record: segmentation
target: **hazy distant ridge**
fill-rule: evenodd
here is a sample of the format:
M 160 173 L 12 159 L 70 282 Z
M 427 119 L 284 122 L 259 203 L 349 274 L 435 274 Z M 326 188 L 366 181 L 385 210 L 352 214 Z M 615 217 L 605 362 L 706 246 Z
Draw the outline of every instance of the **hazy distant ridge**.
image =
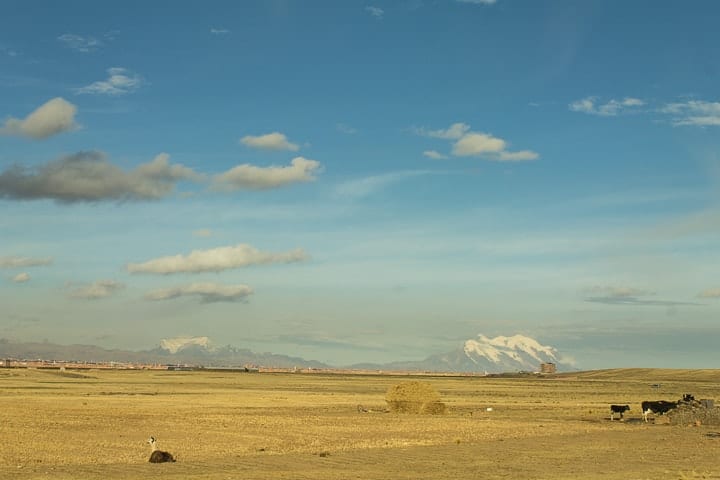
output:
M 13 343 L 0 338 L 0 357 L 31 359 L 80 361 L 89 362 L 118 362 L 156 364 L 187 364 L 211 367 L 240 367 L 250 365 L 287 368 L 332 368 L 332 366 L 316 361 L 270 353 L 257 353 L 250 350 L 229 345 L 217 346 L 207 337 L 177 337 L 162 340 L 155 349 L 143 351 L 110 350 L 90 345 L 58 345 L 50 343 Z M 536 340 L 522 335 L 489 337 L 479 334 L 477 338 L 467 340 L 455 350 L 442 354 L 431 355 L 420 361 L 395 362 L 382 364 L 368 363 L 356 364 L 349 367 L 359 369 L 452 372 L 495 373 L 526 371 L 537 371 L 541 363 L 555 363 L 560 371 L 575 369 L 570 365 L 562 362 L 557 350 L 553 347 L 542 345 Z
M 248 365 L 259 365 L 267 367 L 280 367 L 285 368 L 298 367 L 329 368 L 329 366 L 320 362 L 294 357 L 269 353 L 257 353 L 247 349 L 236 348 L 232 346 L 212 347 L 210 343 L 183 342 L 163 341 L 156 349 L 141 351 L 111 350 L 91 345 L 60 345 L 49 343 L 13 343 L 0 338 L 0 358 L 11 358 L 78 361 L 85 362 L 110 362 L 160 364 L 182 364 L 201 365 L 211 367 L 240 367 Z

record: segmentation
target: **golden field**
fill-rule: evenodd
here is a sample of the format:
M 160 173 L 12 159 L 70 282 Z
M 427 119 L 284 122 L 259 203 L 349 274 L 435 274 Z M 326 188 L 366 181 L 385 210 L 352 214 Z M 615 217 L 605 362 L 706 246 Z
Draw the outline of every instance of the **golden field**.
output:
M 96 370 L 82 371 L 0 369 L 0 479 L 343 479 L 683 479 L 720 478 L 720 439 L 712 435 L 720 430 L 718 425 L 656 425 L 639 421 L 641 400 L 676 400 L 686 393 L 720 400 L 720 370 L 655 370 L 629 369 L 587 372 L 553 376 L 502 377 L 432 377 L 412 378 L 432 384 L 448 408 L 441 416 L 386 413 L 385 392 L 407 377 L 343 375 Z M 148 464 L 150 449 L 145 440 L 151 435 L 157 437 L 160 448 L 176 455 L 177 463 Z M 625 422 L 609 422 L 610 403 L 631 404 Z M 370 411 L 358 412 L 358 404 Z

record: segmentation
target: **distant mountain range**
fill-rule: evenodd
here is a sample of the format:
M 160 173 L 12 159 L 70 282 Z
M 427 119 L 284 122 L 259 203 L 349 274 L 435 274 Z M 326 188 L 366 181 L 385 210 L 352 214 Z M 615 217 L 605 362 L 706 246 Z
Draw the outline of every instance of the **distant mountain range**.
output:
M 157 348 L 142 351 L 110 350 L 91 345 L 59 345 L 45 342 L 41 343 L 13 343 L 0 338 L 0 358 L 59 360 L 90 362 L 113 362 L 147 364 L 167 364 L 172 365 L 181 364 L 200 365 L 208 367 L 241 367 L 251 365 L 285 368 L 299 367 L 306 368 L 332 368 L 320 362 L 289 356 L 254 352 L 248 349 L 237 348 L 229 345 L 220 347 L 214 347 L 207 337 L 181 337 L 162 340 Z
M 161 340 L 159 346 L 151 350 L 141 351 L 109 350 L 90 345 L 59 345 L 48 343 L 13 343 L 5 339 L 0 340 L 0 358 L 11 358 L 105 362 L 117 362 L 202 365 L 207 367 L 228 366 L 240 367 L 250 365 L 286 368 L 334 368 L 321 362 L 270 353 L 259 353 L 231 346 L 215 346 L 208 337 L 178 337 Z M 480 334 L 476 339 L 466 340 L 462 346 L 448 353 L 430 356 L 423 360 L 382 364 L 356 364 L 349 367 L 355 369 L 448 372 L 477 372 L 496 373 L 538 370 L 541 363 L 555 363 L 559 371 L 574 369 L 571 365 L 561 362 L 558 352 L 554 347 L 542 345 L 532 338 L 520 335 L 489 338 Z

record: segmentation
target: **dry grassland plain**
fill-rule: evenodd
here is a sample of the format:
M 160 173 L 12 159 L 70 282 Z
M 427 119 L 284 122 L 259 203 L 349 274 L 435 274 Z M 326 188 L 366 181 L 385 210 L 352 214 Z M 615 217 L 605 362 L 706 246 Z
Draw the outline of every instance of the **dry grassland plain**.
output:
M 640 401 L 660 399 L 675 400 L 690 392 L 697 398 L 720 398 L 720 370 L 612 370 L 543 377 L 507 378 L 485 377 L 437 377 L 419 378 L 432 384 L 448 408 L 442 416 L 386 413 L 386 390 L 407 378 L 387 376 L 145 371 L 67 371 L 0 369 L 0 479 L 316 479 L 677 479 L 720 478 L 720 439 L 714 436 L 720 425 L 658 425 L 640 422 Z M 176 455 L 177 463 L 150 464 L 146 439 L 155 435 L 160 448 Z M 625 422 L 609 422 L 610 403 L 631 404 Z M 358 412 L 358 404 L 371 411 Z

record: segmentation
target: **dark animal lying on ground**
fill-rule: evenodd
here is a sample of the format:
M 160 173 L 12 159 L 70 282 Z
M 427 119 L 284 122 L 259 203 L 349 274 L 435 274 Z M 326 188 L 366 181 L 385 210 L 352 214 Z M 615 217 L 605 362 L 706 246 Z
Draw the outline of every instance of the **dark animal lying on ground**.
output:
M 175 462 L 175 458 L 169 453 L 158 449 L 155 437 L 149 437 L 148 442 L 152 448 L 152 452 L 148 462 L 152 463 L 156 463 Z
M 661 400 L 659 401 L 643 401 L 641 404 L 643 418 L 646 423 L 647 421 L 647 415 L 651 413 L 661 415 L 677 407 L 678 402 L 673 402 Z
M 623 418 L 623 414 L 625 411 L 629 411 L 630 409 L 629 405 L 611 405 L 610 408 L 611 409 L 610 420 L 613 421 L 614 419 L 614 415 L 615 413 L 619 413 L 621 421 Z

